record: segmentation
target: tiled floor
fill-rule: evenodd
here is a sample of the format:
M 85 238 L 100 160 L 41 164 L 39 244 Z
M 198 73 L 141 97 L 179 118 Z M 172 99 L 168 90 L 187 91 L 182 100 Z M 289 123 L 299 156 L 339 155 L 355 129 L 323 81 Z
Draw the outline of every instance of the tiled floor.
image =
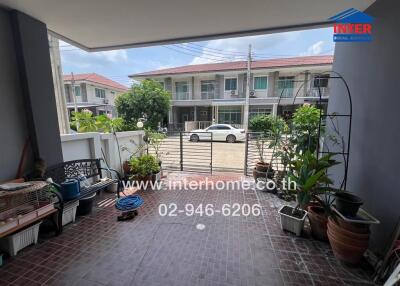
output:
M 336 261 L 328 244 L 305 237 L 298 238 L 288 233 L 281 231 L 276 210 L 284 203 L 273 195 L 252 190 L 170 190 L 140 192 L 146 203 L 140 210 L 139 216 L 131 221 L 117 223 L 116 218 L 118 214 L 113 205 L 112 196 L 106 195 L 99 197 L 99 204 L 93 214 L 78 219 L 76 223 L 66 227 L 62 235 L 41 240 L 39 244 L 21 251 L 15 259 L 7 259 L 5 266 L 0 268 L 0 285 L 188 285 L 366 285 L 370 285 L 369 278 L 365 271 L 359 268 L 346 268 Z M 183 209 L 185 204 L 200 205 L 213 204 L 215 209 L 221 209 L 223 204 L 252 204 L 259 203 L 262 207 L 262 215 L 257 217 L 251 216 L 224 216 L 218 213 L 210 217 L 197 215 L 189 217 L 180 212 L 174 217 L 161 217 L 158 212 L 159 203 L 176 203 L 179 209 Z M 228 180 L 237 176 L 226 175 L 212 178 Z M 201 179 L 201 176 L 189 175 L 190 179 Z M 202 224 L 206 227 L 200 231 L 196 226 Z M 177 181 L 185 176 L 181 175 L 174 177 Z

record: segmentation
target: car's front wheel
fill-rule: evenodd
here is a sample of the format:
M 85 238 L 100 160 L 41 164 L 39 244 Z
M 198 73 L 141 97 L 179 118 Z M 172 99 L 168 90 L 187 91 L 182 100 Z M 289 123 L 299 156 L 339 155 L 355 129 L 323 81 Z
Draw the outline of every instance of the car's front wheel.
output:
M 226 141 L 229 143 L 235 143 L 236 141 L 236 137 L 233 135 L 229 135 L 226 137 Z
M 190 137 L 190 141 L 194 142 L 198 142 L 199 140 L 199 136 L 196 134 L 192 134 Z

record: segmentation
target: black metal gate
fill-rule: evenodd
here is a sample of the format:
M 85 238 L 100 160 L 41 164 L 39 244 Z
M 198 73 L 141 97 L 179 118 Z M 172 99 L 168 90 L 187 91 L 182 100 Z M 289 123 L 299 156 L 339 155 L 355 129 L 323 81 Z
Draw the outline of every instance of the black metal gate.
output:
M 213 141 L 211 132 L 197 132 L 198 137 L 192 137 L 190 132 L 178 131 L 180 132 L 168 132 L 162 142 L 158 152 L 162 162 L 163 169 L 167 170 L 192 172 L 203 172 L 212 173 L 213 165 L 212 166 Z M 154 154 L 155 152 L 151 147 L 147 150 L 150 154 Z

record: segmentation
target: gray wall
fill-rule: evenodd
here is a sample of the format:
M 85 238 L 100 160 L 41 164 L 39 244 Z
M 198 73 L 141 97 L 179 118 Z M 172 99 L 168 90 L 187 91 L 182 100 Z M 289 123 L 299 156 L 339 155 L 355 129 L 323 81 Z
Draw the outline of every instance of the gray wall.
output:
M 24 14 L 0 9 L 0 95 L 1 100 L 0 109 L 0 181 L 7 180 L 15 178 L 24 145 L 28 138 L 30 142 L 25 163 L 25 171 L 32 166 L 33 157 L 41 157 L 50 165 L 63 161 L 54 91 L 51 69 L 46 25 Z
M 30 140 L 35 158 L 43 158 L 49 166 L 63 161 L 61 144 L 54 88 L 52 74 L 48 41 L 47 28 L 45 24 L 25 14 L 12 10 L 11 15 L 17 61 L 27 120 L 29 130 Z
M 16 175 L 21 154 L 23 149 L 24 143 L 28 137 L 25 113 L 22 97 L 22 92 L 20 88 L 20 81 L 17 66 L 10 16 L 8 12 L 0 8 L 0 97 L 1 101 L 0 108 L 0 132 L 1 136 L 0 145 L 0 181 L 13 179 Z M 29 157 L 25 165 L 29 167 L 32 161 Z
M 350 154 L 348 185 L 347 189 L 359 195 L 364 201 L 364 208 L 380 220 L 381 224 L 372 228 L 371 248 L 381 252 L 387 243 L 390 236 L 400 215 L 400 189 L 399 185 L 400 165 L 400 121 L 399 117 L 400 95 L 400 83 L 398 70 L 400 62 L 400 39 L 398 30 L 400 26 L 399 5 L 395 0 L 378 0 L 365 12 L 376 18 L 372 30 L 374 40 L 370 43 L 340 43 L 336 45 L 335 56 L 333 70 L 342 74 L 346 80 L 352 93 L 353 105 L 353 123 Z M 339 85 L 336 80 L 332 87 L 332 91 L 329 103 L 329 112 L 339 111 L 343 113 L 347 112 L 347 102 L 343 85 Z M 336 169 L 336 176 L 341 177 L 341 170 Z

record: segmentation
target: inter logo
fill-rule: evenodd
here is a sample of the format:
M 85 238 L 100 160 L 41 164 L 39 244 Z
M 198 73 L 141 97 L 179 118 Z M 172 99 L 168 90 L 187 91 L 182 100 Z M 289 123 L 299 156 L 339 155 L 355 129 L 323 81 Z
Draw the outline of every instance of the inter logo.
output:
M 372 41 L 372 23 L 374 18 L 368 15 L 353 8 L 350 8 L 328 19 L 334 21 L 335 21 L 334 28 L 333 42 L 368 42 Z

